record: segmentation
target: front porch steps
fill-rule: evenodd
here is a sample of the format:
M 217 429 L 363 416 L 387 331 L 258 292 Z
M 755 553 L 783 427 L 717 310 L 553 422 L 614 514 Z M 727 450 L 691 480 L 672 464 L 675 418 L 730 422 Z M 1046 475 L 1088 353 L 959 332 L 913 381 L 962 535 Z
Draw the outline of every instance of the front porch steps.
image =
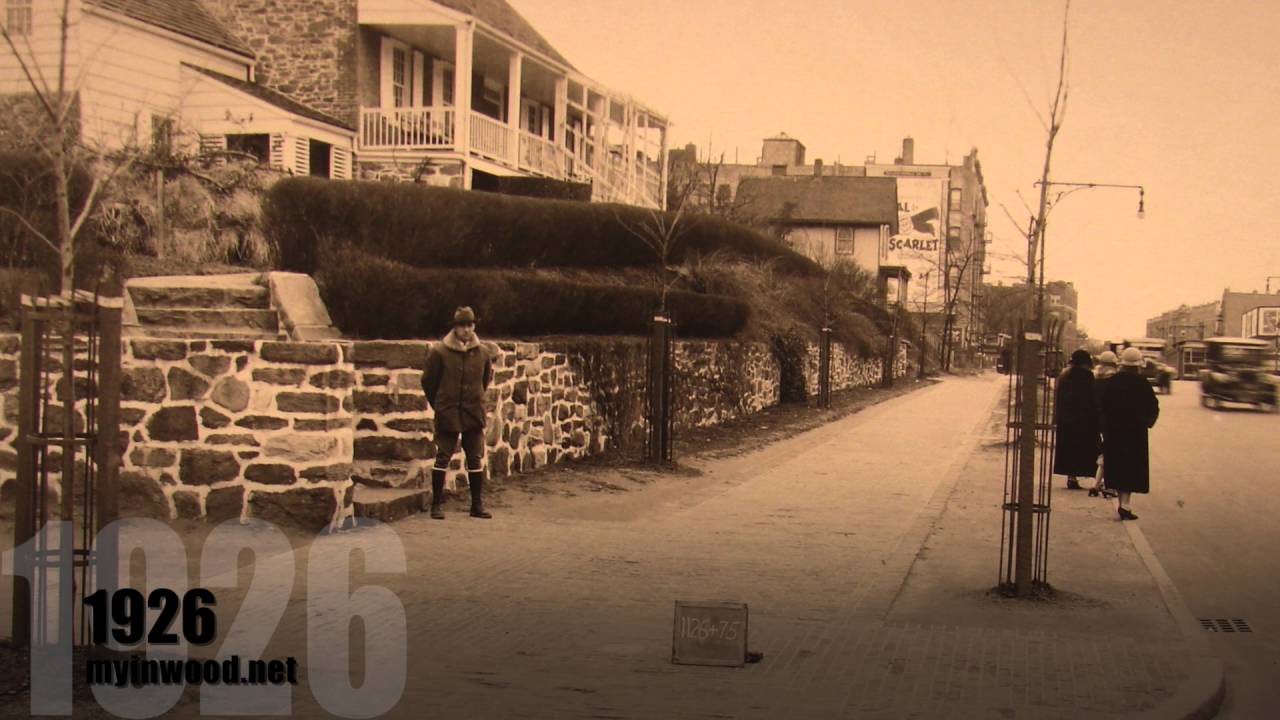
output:
M 429 509 L 431 497 L 430 488 L 381 488 L 362 485 L 357 483 L 353 495 L 354 514 L 357 519 L 369 519 L 387 523 L 394 522 Z
M 301 341 L 336 340 L 341 336 L 333 326 L 312 278 L 304 274 L 277 272 L 251 272 L 215 275 L 142 277 L 130 279 L 126 285 L 124 319 L 125 335 L 175 339 L 190 338 L 286 340 Z

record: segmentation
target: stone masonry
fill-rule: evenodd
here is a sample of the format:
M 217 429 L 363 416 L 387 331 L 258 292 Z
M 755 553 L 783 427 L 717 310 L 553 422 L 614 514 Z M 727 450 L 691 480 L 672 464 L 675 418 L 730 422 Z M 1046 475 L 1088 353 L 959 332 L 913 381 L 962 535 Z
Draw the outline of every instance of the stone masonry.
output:
M 136 339 L 125 340 L 122 359 L 122 506 L 127 514 L 167 518 L 202 518 L 212 522 L 253 518 L 314 530 L 335 526 L 350 514 L 354 483 L 386 487 L 426 486 L 434 454 L 432 412 L 427 408 L 420 383 L 429 341 L 282 342 L 262 340 Z M 491 476 L 525 472 L 566 459 L 636 448 L 643 438 L 644 339 L 604 338 L 539 343 L 508 341 L 485 343 L 493 359 L 494 379 L 488 391 L 487 464 Z M 676 429 L 717 424 L 757 412 L 779 401 L 780 368 L 766 345 L 730 341 L 678 341 L 675 354 Z M 0 432 L 0 494 L 8 498 L 15 473 L 14 430 L 17 423 L 18 335 L 0 335 L 0 385 L 4 412 Z M 879 360 L 857 358 L 837 346 L 833 351 L 833 388 L 837 390 L 879 382 Z M 810 388 L 816 387 L 816 344 L 809 349 Z M 451 484 L 462 478 L 460 454 L 452 460 Z M 47 392 L 56 393 L 60 376 L 54 372 Z
M 356 96 L 357 48 L 356 1 L 352 0 L 222 0 L 218 2 L 202 2 L 203 7 L 253 50 L 256 55 L 255 72 L 258 82 L 356 127 L 359 107 Z

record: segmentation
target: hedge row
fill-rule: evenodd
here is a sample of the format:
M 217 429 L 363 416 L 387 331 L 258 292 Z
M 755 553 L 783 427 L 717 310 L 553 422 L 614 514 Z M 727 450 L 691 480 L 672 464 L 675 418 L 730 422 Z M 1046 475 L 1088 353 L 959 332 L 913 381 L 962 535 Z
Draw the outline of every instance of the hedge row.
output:
M 590 284 L 512 270 L 487 270 L 411 267 L 342 245 L 326 252 L 317 280 L 323 299 L 336 325 L 347 335 L 387 339 L 437 337 L 446 332 L 455 306 L 470 305 L 478 315 L 478 330 L 482 335 L 508 337 L 581 334 L 640 335 L 648 333 L 648 323 L 657 305 L 657 292 L 652 288 Z M 668 306 L 682 337 L 731 337 L 745 326 L 750 310 L 745 303 L 727 297 L 676 291 L 668 294 Z
M 310 273 L 318 269 L 317 248 L 334 240 L 358 246 L 369 253 L 417 267 L 646 267 L 658 264 L 657 254 L 632 231 L 654 223 L 653 211 L 624 205 L 527 198 L 410 184 L 291 178 L 274 184 L 264 201 L 264 232 L 276 243 L 285 269 Z M 669 260 L 676 263 L 693 254 L 707 255 L 719 251 L 750 258 L 775 260 L 783 271 L 811 275 L 820 272 L 816 263 L 764 235 L 714 216 L 692 215 L 682 218 L 685 229 Z

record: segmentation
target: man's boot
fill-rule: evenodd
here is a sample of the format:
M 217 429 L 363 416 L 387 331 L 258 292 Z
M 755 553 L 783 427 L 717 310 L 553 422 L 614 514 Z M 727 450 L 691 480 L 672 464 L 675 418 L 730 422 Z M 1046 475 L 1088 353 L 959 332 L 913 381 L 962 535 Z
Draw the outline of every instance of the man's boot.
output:
M 433 469 L 431 478 L 432 488 L 432 496 L 430 513 L 431 519 L 444 519 L 444 514 L 442 508 L 443 493 L 446 471 L 437 469 Z
M 483 500 L 484 470 L 478 471 L 470 471 L 468 475 L 471 497 L 471 506 L 470 513 L 471 517 L 487 519 L 491 518 L 492 514 L 486 511 L 483 504 Z

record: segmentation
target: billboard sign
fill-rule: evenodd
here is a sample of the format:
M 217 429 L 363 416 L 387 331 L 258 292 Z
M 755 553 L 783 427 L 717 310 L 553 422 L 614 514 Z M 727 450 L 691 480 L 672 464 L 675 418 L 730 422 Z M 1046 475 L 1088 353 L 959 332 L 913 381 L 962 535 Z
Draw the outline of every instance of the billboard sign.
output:
M 908 306 L 914 310 L 920 309 L 925 301 L 925 273 L 931 273 L 928 285 L 928 304 L 942 309 L 944 279 L 937 270 L 943 266 L 943 220 L 946 216 L 945 202 L 946 179 L 931 177 L 897 177 L 898 210 L 898 234 L 889 237 L 883 264 L 905 266 L 911 271 L 913 279 L 909 286 Z
M 1250 310 L 1242 316 L 1242 336 L 1260 338 L 1275 338 L 1280 337 L 1280 307 L 1258 307 Z

